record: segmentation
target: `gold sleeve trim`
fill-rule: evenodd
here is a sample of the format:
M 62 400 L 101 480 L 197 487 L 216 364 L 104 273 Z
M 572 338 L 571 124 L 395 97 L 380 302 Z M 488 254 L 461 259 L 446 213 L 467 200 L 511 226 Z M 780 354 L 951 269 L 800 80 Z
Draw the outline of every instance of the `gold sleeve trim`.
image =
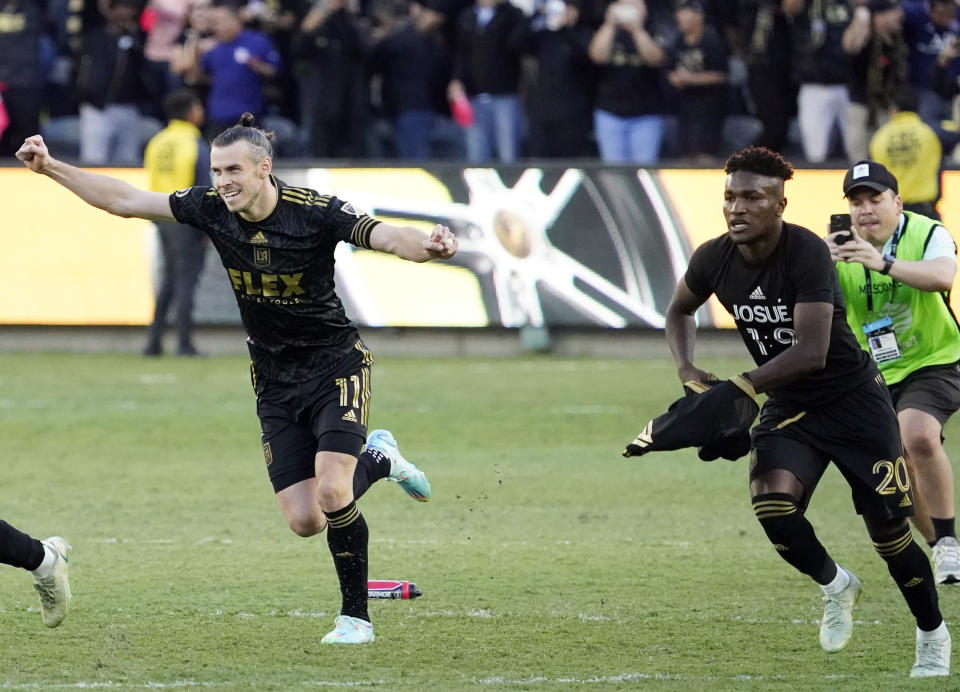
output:
M 350 232 L 349 238 L 349 242 L 354 245 L 366 249 L 373 249 L 370 243 L 370 237 L 373 227 L 381 222 L 371 216 L 363 216 L 355 223 Z

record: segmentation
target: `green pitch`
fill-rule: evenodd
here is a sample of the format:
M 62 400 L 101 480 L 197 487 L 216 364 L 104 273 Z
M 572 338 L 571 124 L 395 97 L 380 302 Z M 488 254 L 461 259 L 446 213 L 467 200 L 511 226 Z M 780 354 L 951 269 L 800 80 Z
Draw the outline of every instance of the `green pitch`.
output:
M 419 600 L 370 603 L 378 641 L 367 647 L 320 647 L 339 607 L 339 592 L 324 538 L 298 539 L 285 526 L 265 474 L 246 361 L 238 358 L 144 360 L 136 357 L 0 354 L 0 517 L 37 536 L 64 535 L 74 546 L 70 576 L 75 600 L 61 628 L 44 629 L 29 574 L 0 565 L 0 689 L 226 689 L 288 690 L 370 686 L 385 689 L 490 689 L 851 690 L 958 689 L 960 680 L 912 682 L 907 676 L 913 661 L 914 623 L 850 505 L 848 489 L 832 468 L 824 478 L 808 515 L 833 555 L 866 584 L 852 641 L 841 654 L 827 655 L 818 648 L 819 590 L 778 558 L 751 514 L 744 461 L 702 463 L 689 451 L 625 460 L 619 453 L 642 425 L 680 393 L 671 364 L 662 360 L 624 361 L 550 358 L 445 360 L 381 359 L 375 368 L 371 426 L 393 429 L 404 454 L 428 473 L 434 492 L 430 504 L 415 503 L 390 483 L 378 483 L 360 503 L 370 527 L 370 577 L 413 580 L 425 593 Z M 945 616 L 960 638 L 960 587 L 940 591 Z M 741 371 L 746 361 L 704 361 L 721 375 Z M 951 423 L 946 434 L 953 462 L 960 460 L 960 431 Z

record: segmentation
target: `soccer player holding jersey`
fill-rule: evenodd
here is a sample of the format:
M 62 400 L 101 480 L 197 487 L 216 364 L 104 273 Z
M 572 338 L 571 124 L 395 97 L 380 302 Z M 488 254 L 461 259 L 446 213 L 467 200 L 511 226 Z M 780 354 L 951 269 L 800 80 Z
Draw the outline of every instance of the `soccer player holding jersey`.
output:
M 678 285 L 666 315 L 666 335 L 682 382 L 707 381 L 710 375 L 694 365 L 695 312 L 714 294 L 730 314 L 757 367 L 736 378 L 733 387 L 714 386 L 699 396 L 749 398 L 744 382 L 768 396 L 752 434 L 750 489 L 755 515 L 780 556 L 823 588 L 825 606 L 819 641 L 826 652 L 842 651 L 852 634 L 852 609 L 862 593 L 859 579 L 829 556 L 804 514 L 818 482 L 832 460 L 851 487 L 854 508 L 863 518 L 870 537 L 916 619 L 916 661 L 910 673 L 914 677 L 949 675 L 951 639 L 940 612 L 933 574 L 923 550 L 914 541 L 906 518 L 914 512 L 913 498 L 899 437 L 897 416 L 874 360 L 862 349 L 848 326 L 837 276 L 826 244 L 810 230 L 784 222 L 784 183 L 793 176 L 793 168 L 776 153 L 752 146 L 728 158 L 723 208 L 728 232 L 699 246 L 691 258 L 687 272 Z
M 429 500 L 430 488 L 423 474 L 403 458 L 390 431 L 376 430 L 367 435 L 373 360 L 334 291 L 334 248 L 341 241 L 418 262 L 453 257 L 458 241 L 447 227 L 437 224 L 428 237 L 413 227 L 389 225 L 355 210 L 348 202 L 304 188 L 287 186 L 272 174 L 272 148 L 266 133 L 253 126 L 253 116 L 245 113 L 239 124 L 222 132 L 211 144 L 212 187 L 192 187 L 170 194 L 144 191 L 108 176 L 87 172 L 52 158 L 39 135 L 28 138 L 16 155 L 30 170 L 47 175 L 92 205 L 116 215 L 170 221 L 196 226 L 208 234 L 227 271 L 246 331 L 266 465 L 287 525 L 299 536 L 314 536 L 325 529 L 343 597 L 335 628 L 322 639 L 322 643 L 367 643 L 375 639 L 367 608 L 367 525 L 355 502 L 371 483 L 383 477 L 396 481 L 414 499 Z

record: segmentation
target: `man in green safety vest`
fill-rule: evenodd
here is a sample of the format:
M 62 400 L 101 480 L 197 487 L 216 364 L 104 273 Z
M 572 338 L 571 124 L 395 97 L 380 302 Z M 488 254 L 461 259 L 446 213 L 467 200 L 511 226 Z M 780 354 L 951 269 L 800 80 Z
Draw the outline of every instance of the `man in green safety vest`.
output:
M 862 159 L 846 173 L 842 188 L 850 210 L 850 230 L 833 230 L 825 239 L 836 265 L 846 305 L 846 317 L 861 346 L 874 357 L 885 379 L 896 409 L 916 507 L 913 522 L 932 548 L 935 578 L 938 584 L 960 584 L 960 545 L 956 537 L 952 469 L 942 444 L 942 426 L 960 405 L 960 328 L 948 300 L 957 268 L 957 248 L 949 232 L 936 220 L 903 209 L 897 180 L 881 163 Z

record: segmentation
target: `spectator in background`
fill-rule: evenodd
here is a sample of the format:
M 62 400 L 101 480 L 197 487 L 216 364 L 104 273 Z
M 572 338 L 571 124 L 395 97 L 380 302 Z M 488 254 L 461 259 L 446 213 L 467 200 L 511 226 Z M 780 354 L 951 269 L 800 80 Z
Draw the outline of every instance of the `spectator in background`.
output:
M 244 29 L 238 4 L 233 0 L 215 0 L 209 12 L 212 32 L 216 42 L 211 49 L 200 57 L 199 66 L 210 81 L 210 89 L 207 100 L 207 133 L 213 136 L 234 125 L 243 113 L 248 112 L 260 119 L 264 113 L 263 80 L 275 76 L 280 68 L 280 56 L 273 44 L 264 34 L 256 31 Z
M 176 313 L 177 356 L 197 356 L 198 352 L 194 344 L 192 314 L 195 290 L 202 270 L 206 246 L 204 233 L 191 226 L 165 221 L 156 221 L 163 261 L 163 273 L 156 299 L 154 318 L 149 328 L 144 356 L 160 356 L 163 351 L 163 340 L 169 309 L 174 304 Z M 210 182 L 210 162 L 209 147 L 200 130 L 204 120 L 203 101 L 192 91 L 182 89 L 168 93 L 164 100 L 164 109 L 169 121 L 167 127 L 150 140 L 145 150 L 145 166 L 149 175 L 149 190 L 170 193 L 197 185 L 206 187 Z
M 290 39 L 297 26 L 298 14 L 305 3 L 300 0 L 247 0 L 241 6 L 241 16 L 246 26 L 268 35 L 274 40 L 281 39 Z
M 792 32 L 793 62 L 798 85 L 797 106 L 798 122 L 804 156 L 810 163 L 822 163 L 831 155 L 834 135 L 838 130 L 845 150 L 848 150 L 847 113 L 850 100 L 848 82 L 851 61 L 841 44 L 843 34 L 853 15 L 849 0 L 783 0 L 781 7 L 789 19 Z
M 951 34 L 945 41 L 940 53 L 933 67 L 931 80 L 934 88 L 941 97 L 948 101 L 953 101 L 960 90 L 960 37 Z M 949 120 L 944 120 L 935 127 L 942 144 L 950 157 L 955 163 L 958 159 L 958 153 L 957 146 L 960 142 L 960 121 L 953 111 Z
M 451 78 L 451 51 L 445 40 L 442 28 L 446 20 L 446 16 L 428 6 L 425 1 L 409 3 L 409 18 L 398 25 L 375 45 L 370 56 L 370 73 L 382 77 L 381 92 L 384 111 L 392 123 L 397 154 L 402 159 L 422 162 L 435 156 L 432 144 L 435 135 L 450 118 L 446 100 L 446 88 Z
M 593 32 L 580 21 L 579 0 L 547 0 L 539 7 L 539 14 L 531 25 L 525 44 L 536 61 L 537 77 L 527 101 L 527 116 L 529 123 L 529 156 L 546 158 L 561 157 L 573 158 L 593 155 L 587 137 L 591 129 L 591 118 L 596 69 L 589 57 L 588 51 Z
M 930 127 L 937 127 L 942 120 L 950 117 L 950 102 L 938 93 L 933 84 L 933 69 L 938 56 L 951 36 L 957 34 L 957 0 L 905 0 L 902 4 L 904 11 L 903 34 L 909 50 L 909 82 L 915 88 L 918 99 L 917 113 Z
M 867 159 L 870 138 L 878 127 L 889 120 L 889 110 L 893 96 L 907 80 L 908 49 L 902 34 L 903 12 L 897 0 L 869 0 L 864 4 L 858 6 L 848 27 L 844 32 L 842 42 L 843 50 L 853 57 L 848 83 L 851 102 L 847 112 L 848 156 L 852 161 Z
M 741 54 L 748 71 L 748 92 L 753 112 L 764 128 L 754 144 L 782 153 L 787 144 L 789 123 L 797 111 L 797 85 L 794 79 L 792 55 L 792 37 L 788 15 L 784 9 L 792 0 L 742 0 L 742 14 L 744 21 L 744 30 Z
M 246 27 L 260 32 L 267 36 L 278 50 L 283 68 L 272 78 L 264 81 L 264 97 L 269 111 L 291 122 L 299 118 L 299 105 L 296 80 L 288 66 L 293 64 L 292 48 L 294 37 L 299 28 L 300 20 L 307 10 L 307 0 L 249 0 L 240 12 Z M 275 118 L 271 118 L 271 127 L 276 126 Z
M 154 78 L 161 88 L 163 94 L 182 85 L 180 77 L 172 72 L 170 64 L 180 35 L 185 27 L 192 0 L 150 0 L 141 17 L 141 25 L 146 31 L 144 51 L 148 69 L 154 72 Z
M 357 18 L 344 0 L 316 0 L 302 20 L 293 51 L 300 102 L 300 124 L 308 139 L 309 155 L 322 158 L 358 157 L 363 156 L 366 119 L 365 85 L 363 78 L 364 40 Z
M 465 96 L 469 99 L 474 115 L 474 124 L 466 129 L 467 158 L 472 163 L 486 162 L 494 158 L 504 163 L 514 162 L 520 155 L 523 125 L 523 111 L 519 94 L 523 41 L 528 21 L 522 10 L 504 0 L 476 0 L 475 4 L 463 10 L 458 17 L 454 77 L 448 88 L 448 99 L 453 102 Z
M 661 84 L 659 69 L 665 62 L 664 35 L 651 35 L 652 27 L 644 0 L 617 0 L 606 7 L 603 23 L 593 36 L 589 49 L 590 57 L 600 68 L 594 114 L 594 131 L 601 158 L 608 163 L 635 163 L 641 165 L 657 164 L 664 135 L 666 106 L 666 95 Z
M 677 92 L 677 112 L 680 128 L 683 155 L 704 162 L 721 153 L 718 148 L 722 145 L 722 128 L 727 109 L 727 91 L 726 87 L 728 58 L 726 45 L 720 34 L 711 26 L 706 26 L 704 7 L 701 0 L 677 0 L 676 21 L 680 33 L 671 46 L 669 51 L 673 65 L 667 75 L 670 84 Z
M 205 99 L 209 89 L 205 77 L 200 68 L 200 57 L 210 51 L 216 44 L 210 17 L 211 0 L 191 0 L 190 10 L 186 18 L 185 26 L 172 47 L 170 63 L 170 70 L 184 84 Z
M 45 76 L 40 61 L 40 42 L 44 29 L 46 2 L 39 0 L 6 0 L 0 7 L 0 95 L 9 118 L 9 125 L 5 131 L 0 130 L 0 154 L 7 156 L 16 151 L 25 137 L 39 130 L 39 118 L 43 105 Z
M 903 209 L 934 219 L 941 219 L 936 207 L 941 192 L 942 146 L 936 132 L 920 118 L 918 111 L 918 99 L 915 90 L 909 85 L 903 85 L 898 91 L 890 108 L 890 120 L 878 129 L 872 138 L 869 147 L 871 159 L 884 165 L 899 182 L 899 193 L 903 202 Z
M 138 0 L 103 0 L 105 24 L 85 31 L 76 84 L 80 113 L 80 158 L 83 163 L 95 165 L 115 164 L 137 166 L 141 163 L 143 146 L 141 106 L 157 95 L 157 86 L 151 79 L 144 55 L 144 35 L 137 22 L 140 9 Z

